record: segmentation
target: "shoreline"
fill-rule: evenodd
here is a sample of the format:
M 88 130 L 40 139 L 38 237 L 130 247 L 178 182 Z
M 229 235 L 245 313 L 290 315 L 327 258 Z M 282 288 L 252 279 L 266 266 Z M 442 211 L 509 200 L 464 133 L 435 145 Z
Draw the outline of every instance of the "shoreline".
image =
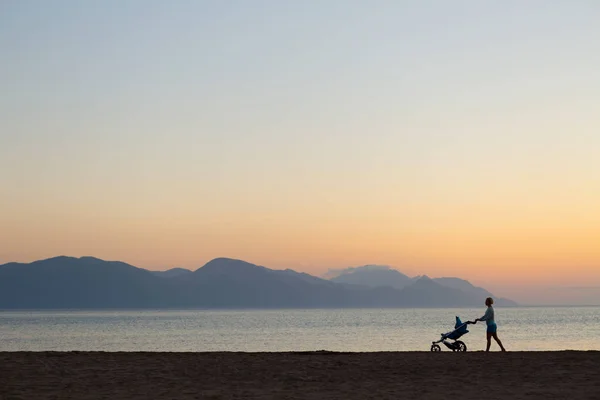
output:
M 0 399 L 150 399 L 356 399 L 373 398 L 382 399 L 413 398 L 442 399 L 456 396 L 462 399 L 494 399 L 557 398 L 587 399 L 600 398 L 600 350 L 563 350 L 559 351 L 474 352 L 458 353 L 447 352 L 435 353 L 421 351 L 403 352 L 348 353 L 331 351 L 271 353 L 222 352 L 191 353 L 185 352 L 0 352 Z
M 272 355 L 276 354 L 287 355 L 332 355 L 336 354 L 343 355 L 380 354 L 426 354 L 433 353 L 429 350 L 373 351 L 346 351 L 324 350 L 274 351 L 137 351 L 119 350 L 115 351 L 95 350 L 0 350 L 0 355 L 5 354 L 76 354 L 92 355 L 97 354 L 124 354 L 159 355 L 163 354 L 168 355 L 216 355 L 221 354 L 238 355 L 256 355 L 267 354 Z M 509 350 L 504 354 L 534 354 L 557 353 L 598 353 L 600 356 L 600 350 L 592 349 L 587 350 L 575 349 L 558 349 L 556 350 Z M 448 349 L 443 347 L 441 353 L 456 354 L 460 354 L 464 355 L 486 353 L 484 350 L 469 350 L 464 353 L 455 353 Z M 502 353 L 499 349 L 495 348 L 488 354 Z

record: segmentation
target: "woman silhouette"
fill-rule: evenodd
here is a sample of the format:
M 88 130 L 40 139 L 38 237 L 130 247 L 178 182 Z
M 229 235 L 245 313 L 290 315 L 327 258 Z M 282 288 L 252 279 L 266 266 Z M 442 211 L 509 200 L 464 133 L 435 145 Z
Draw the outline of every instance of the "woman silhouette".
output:
M 487 341 L 486 352 L 489 352 L 491 344 L 491 338 L 493 337 L 500 347 L 502 351 L 506 351 L 501 341 L 497 335 L 497 325 L 494 318 L 494 309 L 492 305 L 494 302 L 492 298 L 488 297 L 485 301 L 486 306 L 488 307 L 483 317 L 477 318 L 474 322 L 481 321 L 485 321 L 487 326 Z

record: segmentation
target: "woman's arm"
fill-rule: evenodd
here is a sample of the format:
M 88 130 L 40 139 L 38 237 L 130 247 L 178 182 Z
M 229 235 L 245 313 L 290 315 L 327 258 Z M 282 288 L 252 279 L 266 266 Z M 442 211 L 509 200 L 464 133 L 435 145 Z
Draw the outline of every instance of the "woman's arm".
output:
M 483 316 L 479 318 L 475 320 L 477 321 L 486 321 L 490 319 L 491 319 L 491 310 L 492 309 L 488 308 Z

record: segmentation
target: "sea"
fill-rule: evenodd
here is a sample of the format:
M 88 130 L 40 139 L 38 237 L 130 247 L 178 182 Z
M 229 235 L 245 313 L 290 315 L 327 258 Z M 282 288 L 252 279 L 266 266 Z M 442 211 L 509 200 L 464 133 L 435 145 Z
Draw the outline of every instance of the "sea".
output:
M 47 311 L 0 311 L 0 351 L 136 351 L 199 352 L 218 351 L 243 352 L 320 351 L 355 352 L 400 351 L 429 351 L 432 341 L 439 339 L 441 334 L 453 329 L 456 315 L 465 320 L 471 320 L 483 315 L 485 308 L 461 309 L 426 309 L 357 309 L 201 310 Z M 600 307 L 518 307 L 514 308 L 496 308 L 498 334 L 508 350 L 521 351 L 600 350 Z M 468 350 L 482 350 L 485 346 L 485 322 L 468 326 L 469 332 L 461 338 L 467 345 Z M 491 350 L 499 350 L 494 342 Z

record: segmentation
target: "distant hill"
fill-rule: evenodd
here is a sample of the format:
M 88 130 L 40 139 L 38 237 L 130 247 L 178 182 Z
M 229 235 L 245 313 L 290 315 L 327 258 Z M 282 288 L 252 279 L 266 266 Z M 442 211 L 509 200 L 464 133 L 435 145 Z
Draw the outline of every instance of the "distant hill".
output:
M 363 267 L 351 268 L 342 271 L 337 276 L 330 278 L 331 282 L 359 285 L 365 285 L 371 287 L 380 287 L 389 286 L 397 289 L 401 289 L 413 283 L 414 283 L 413 279 L 402 273 L 396 270 L 386 266 L 365 266 Z
M 478 294 L 442 285 L 427 278 L 415 280 L 400 290 L 387 285 L 379 287 L 334 282 L 291 270 L 274 270 L 239 260 L 218 257 L 195 271 L 177 269 L 156 273 L 120 262 L 112 262 L 90 257 L 57 257 L 28 264 L 11 263 L 0 266 L 0 309 L 79 309 L 122 308 L 319 308 L 368 307 L 438 307 L 481 306 L 481 298 Z
M 360 267 L 355 267 L 339 270 L 331 270 L 326 274 L 332 282 L 366 286 L 373 288 L 384 287 L 388 286 L 398 289 L 403 289 L 413 286 L 409 291 L 414 289 L 414 284 L 425 278 L 425 281 L 430 280 L 438 284 L 443 288 L 438 288 L 437 295 L 447 288 L 456 289 L 467 294 L 472 298 L 480 298 L 480 305 L 486 297 L 493 297 L 497 305 L 504 306 L 516 306 L 515 302 L 511 300 L 502 298 L 498 298 L 484 288 L 475 286 L 466 280 L 454 277 L 449 277 L 435 278 L 431 279 L 426 276 L 420 277 L 410 277 L 388 266 L 381 266 L 368 265 Z M 426 304 L 425 298 L 419 304 Z M 412 298 L 416 298 L 417 294 L 416 292 Z
M 181 268 L 173 268 L 168 270 L 162 271 L 150 271 L 155 275 L 160 277 L 169 278 L 190 274 L 192 273 L 192 271 L 187 269 Z
M 347 289 L 325 280 L 288 270 L 273 270 L 243 261 L 224 258 L 219 258 L 209 262 L 204 266 L 194 272 L 188 282 L 195 291 L 196 299 L 200 299 L 202 304 L 212 307 L 272 308 L 299 307 L 343 307 L 346 303 L 354 303 Z
M 75 258 L 69 257 L 58 257 L 27 264 L 11 263 L 0 266 L 0 308 L 40 309 L 47 308 L 122 308 L 155 307 L 163 306 L 168 298 L 168 288 L 164 281 L 148 271 L 120 262 L 109 262 L 90 257 Z
M 483 300 L 481 298 L 454 288 L 447 287 L 425 276 L 415 280 L 414 283 L 407 286 L 401 291 L 402 303 L 409 307 L 439 307 L 443 304 L 458 307 L 464 307 L 480 305 Z
M 433 280 L 438 283 L 444 286 L 461 290 L 466 293 L 468 293 L 483 299 L 490 297 L 494 298 L 495 304 L 501 306 L 516 306 L 516 303 L 513 301 L 508 299 L 497 297 L 485 289 L 480 287 L 475 286 L 466 280 L 458 278 L 452 277 L 444 277 L 440 278 L 434 278 Z

